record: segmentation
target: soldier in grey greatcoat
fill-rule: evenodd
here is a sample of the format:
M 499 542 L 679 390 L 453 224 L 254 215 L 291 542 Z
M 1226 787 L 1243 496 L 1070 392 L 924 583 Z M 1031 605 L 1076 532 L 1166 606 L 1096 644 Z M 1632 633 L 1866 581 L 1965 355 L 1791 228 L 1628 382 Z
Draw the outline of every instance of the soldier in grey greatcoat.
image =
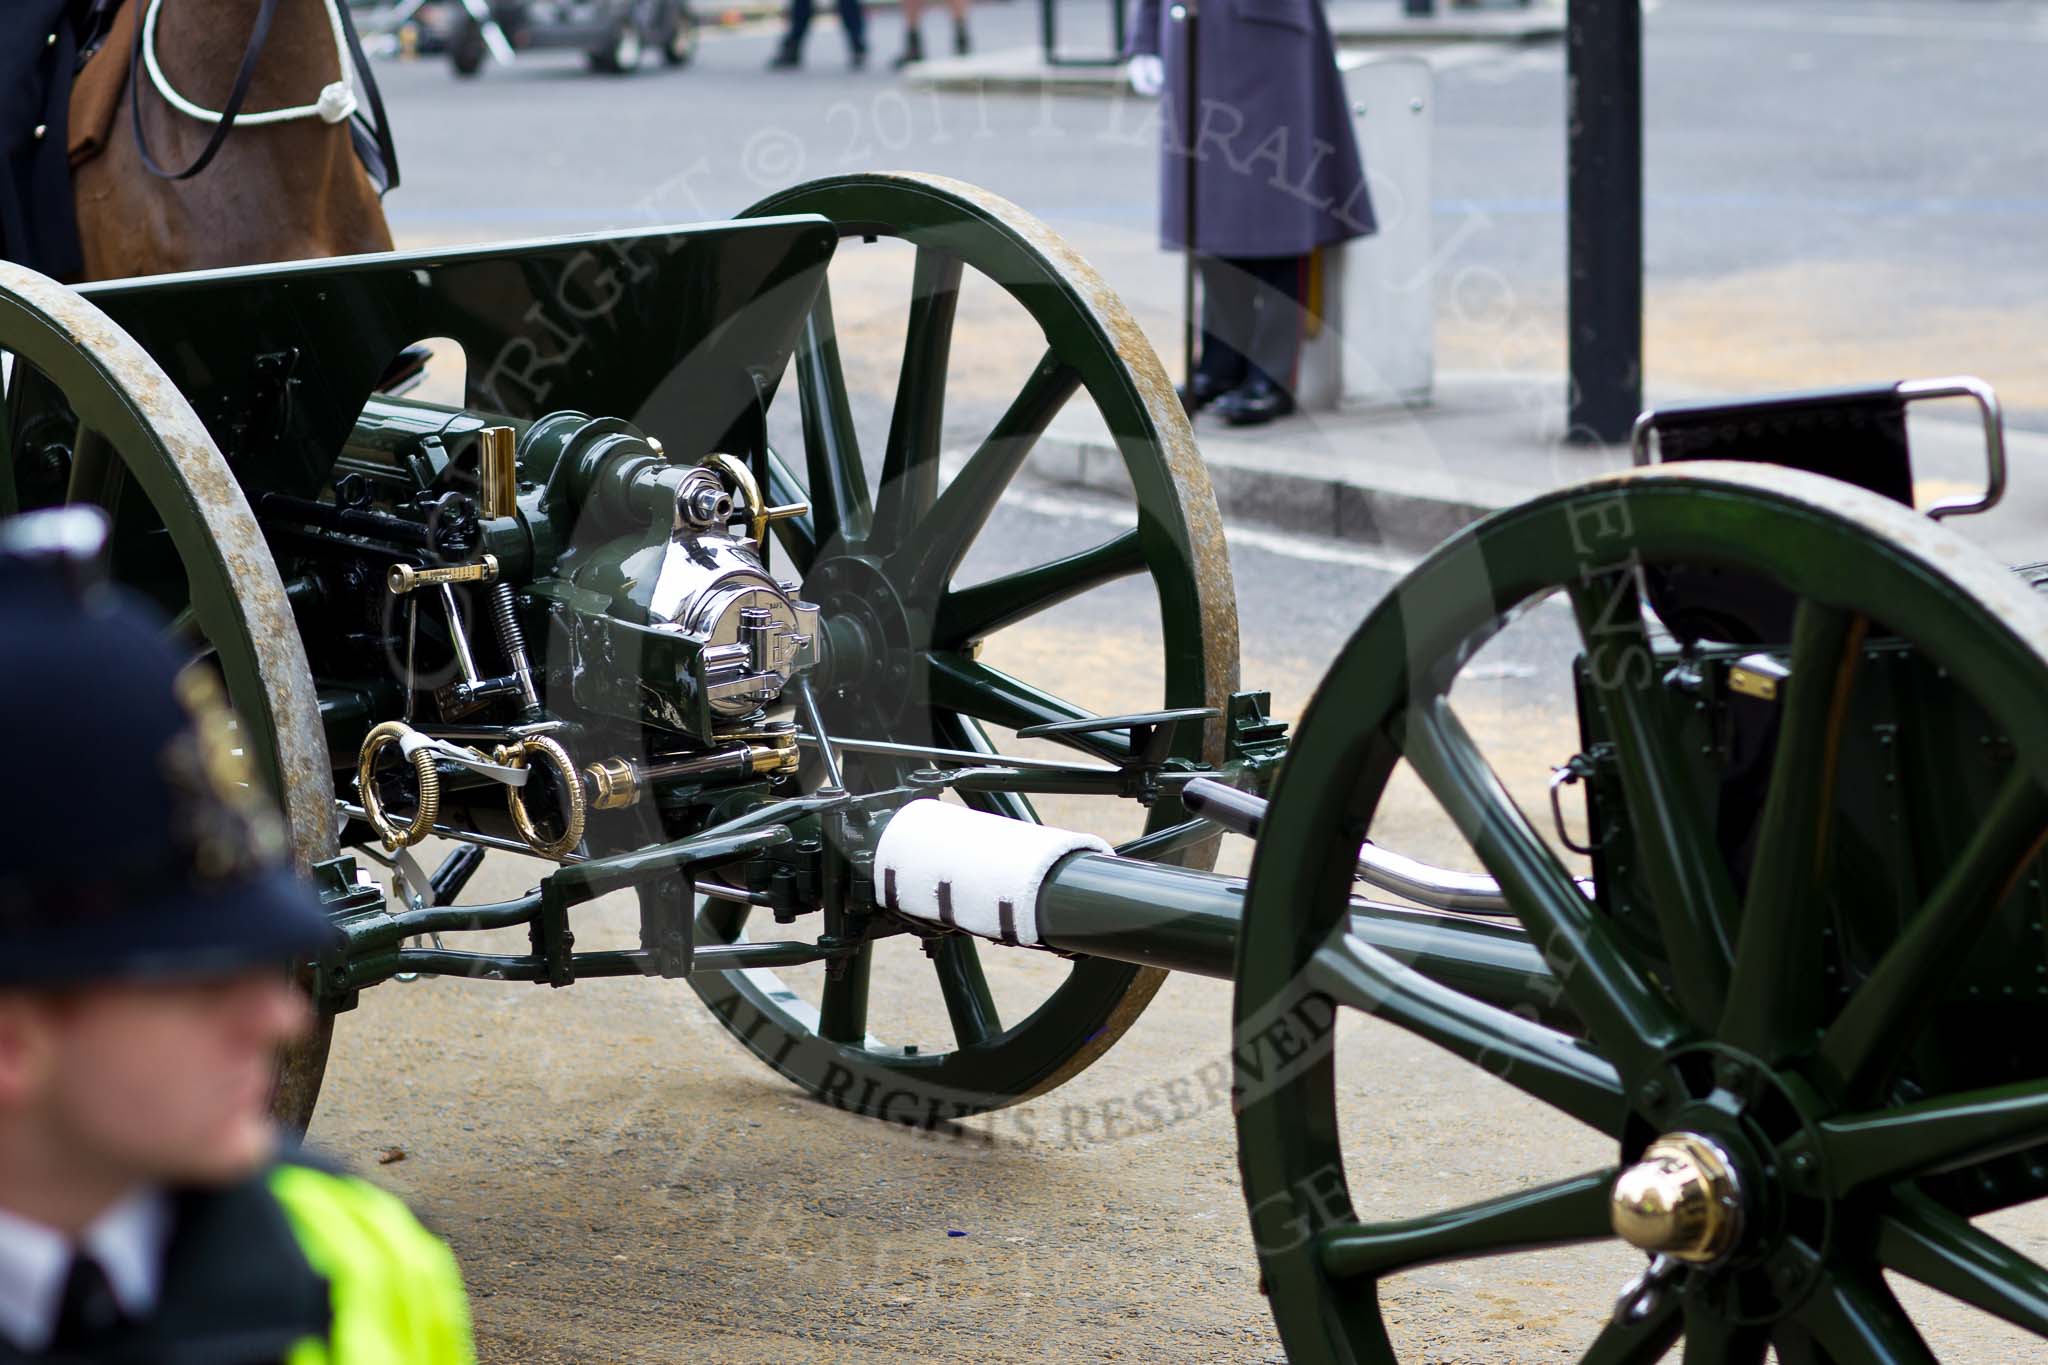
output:
M 1203 291 L 1200 357 L 1185 400 L 1192 411 L 1209 405 L 1235 426 L 1262 422 L 1293 410 L 1291 387 L 1299 346 L 1308 255 L 1316 249 L 1373 233 L 1376 222 L 1321 0 L 1200 0 L 1195 47 L 1199 68 L 1191 107 L 1186 19 L 1177 3 L 1162 23 L 1161 0 L 1137 0 L 1127 52 L 1132 85 L 1140 94 L 1162 93 L 1161 243 L 1171 251 L 1189 247 L 1184 205 L 1189 161 L 1195 162 L 1195 217 L 1193 241 Z

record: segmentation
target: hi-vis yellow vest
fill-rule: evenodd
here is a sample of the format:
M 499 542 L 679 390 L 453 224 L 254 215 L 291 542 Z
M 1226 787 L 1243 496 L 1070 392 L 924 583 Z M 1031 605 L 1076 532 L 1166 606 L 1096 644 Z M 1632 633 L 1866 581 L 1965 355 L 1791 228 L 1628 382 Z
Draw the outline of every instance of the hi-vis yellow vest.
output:
M 327 1340 L 307 1338 L 292 1349 L 286 1365 L 474 1365 L 467 1301 L 456 1261 L 446 1245 L 420 1225 L 400 1200 L 364 1180 L 285 1162 L 272 1169 L 266 1183 L 284 1211 L 310 1266 L 330 1284 L 332 1323 Z

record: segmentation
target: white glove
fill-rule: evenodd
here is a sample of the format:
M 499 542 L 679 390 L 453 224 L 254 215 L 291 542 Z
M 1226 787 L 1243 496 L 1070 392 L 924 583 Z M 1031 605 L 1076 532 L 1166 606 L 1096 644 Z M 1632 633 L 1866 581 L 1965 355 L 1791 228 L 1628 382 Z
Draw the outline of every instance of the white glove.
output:
M 1165 84 L 1165 72 L 1162 58 L 1158 55 L 1140 54 L 1130 58 L 1126 67 L 1126 75 L 1133 92 L 1142 97 L 1156 97 L 1163 91 Z

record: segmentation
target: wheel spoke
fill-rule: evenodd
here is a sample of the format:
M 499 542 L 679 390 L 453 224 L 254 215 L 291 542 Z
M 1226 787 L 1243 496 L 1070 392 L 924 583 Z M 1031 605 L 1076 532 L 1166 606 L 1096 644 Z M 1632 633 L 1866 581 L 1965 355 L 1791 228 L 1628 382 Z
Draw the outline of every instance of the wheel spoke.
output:
M 65 500 L 67 504 L 85 503 L 100 507 L 111 519 L 117 515 L 122 490 L 126 481 L 126 471 L 112 443 L 96 431 L 80 423 L 74 430 L 71 467 Z
M 1874 1272 L 1853 1277 L 1837 1272 L 1828 1273 L 1794 1316 L 1838 1365 L 1936 1365 L 1934 1356 L 1881 1277 Z
M 1047 722 L 1092 718 L 1093 713 L 1073 703 L 1040 690 L 1004 672 L 957 654 L 934 652 L 927 655 L 931 706 L 1012 730 Z M 1130 758 L 1129 737 L 1124 733 L 1085 733 L 1057 735 L 1057 740 L 1114 764 Z
M 953 478 L 900 553 L 912 561 L 897 577 L 909 585 L 905 595 L 915 603 L 933 602 L 947 588 L 998 501 L 1052 419 L 1079 387 L 1080 374 L 1048 349 L 1015 400 L 968 461 Z
M 940 711 L 932 716 L 940 745 L 988 754 L 994 762 L 1000 762 L 1002 757 L 979 724 L 970 717 Z M 1022 793 L 1010 791 L 969 791 L 960 793 L 961 798 L 971 809 L 1035 823 L 1042 823 L 1028 797 Z
M 1863 1115 L 1827 1120 L 1819 1125 L 1817 1140 L 1825 1160 L 1829 1187 L 1839 1197 L 1871 1183 L 1886 1183 L 1984 1161 L 2038 1144 L 2048 1137 L 2048 1080 L 1927 1099 Z M 1795 1156 L 1807 1143 L 1803 1138 L 1787 1144 L 1784 1152 Z
M 1639 973 L 1595 917 L 1581 889 L 1512 800 L 1443 697 L 1417 701 L 1406 714 L 1406 733 L 1398 738 L 1406 758 L 1505 893 L 1508 902 L 1565 988 L 1567 997 L 1597 1043 L 1630 1085 L 1655 1068 L 1660 1051 L 1679 1036 L 1680 1024 L 1657 989 Z
M 1878 1261 L 1889 1269 L 2040 1336 L 2048 1336 L 2048 1269 L 1928 1198 L 1915 1194 L 1880 1222 L 1877 1237 Z
M 1620 1136 L 1627 1108 L 1615 1069 L 1577 1039 L 1437 983 L 1383 951 L 1351 935 L 1336 935 L 1313 955 L 1304 976 L 1304 985 L 1336 1002 L 1385 1019 L 1485 1069 L 1507 1083 L 1606 1134 Z
M 909 319 L 878 496 L 873 539 L 886 550 L 897 546 L 907 532 L 926 518 L 937 495 L 946 381 L 963 264 L 958 254 L 938 247 L 917 248 Z
M 1662 1359 L 1679 1337 L 1683 1321 L 1680 1298 L 1674 1292 L 1665 1292 L 1643 1316 L 1625 1320 L 1611 1319 L 1581 1358 L 1581 1365 L 1653 1365 Z M 1694 1362 L 1692 1346 L 1688 1339 L 1687 1362 Z
M 803 329 L 796 355 L 800 405 L 815 539 L 820 548 L 837 540 L 843 548 L 866 541 L 872 521 L 871 502 L 838 352 L 828 284 L 821 287 Z
M 1811 986 L 1822 978 L 1823 917 L 1828 905 L 1822 884 L 1841 735 L 1867 619 L 1804 601 L 1798 608 L 1776 749 L 1739 931 L 1736 958 L 1719 1032 L 1726 1043 L 1774 1060 L 1810 1046 L 1818 1035 L 1827 994 Z
M 1384 1224 L 1344 1224 L 1320 1234 L 1317 1249 L 1325 1273 L 1334 1278 L 1381 1277 L 1441 1261 L 1511 1253 L 1612 1237 L 1607 1198 L 1616 1173 L 1611 1168 L 1416 1219 Z
M 1985 817 L 1958 860 L 1834 1020 L 1820 1046 L 1820 1062 L 1852 1102 L 1871 1097 L 1980 940 L 1981 929 L 2003 902 L 2048 833 L 2048 796 L 2026 771 L 2016 767 L 2007 777 Z
M 871 944 L 866 944 L 843 959 L 845 970 L 837 974 L 828 968 L 822 992 L 818 1028 L 819 1035 L 826 1040 L 858 1046 L 866 1042 L 869 986 L 873 951 Z
M 942 647 L 959 648 L 1071 598 L 1118 579 L 1145 571 L 1148 565 L 1137 528 L 1132 528 L 1090 549 L 1029 569 L 1005 575 L 964 589 L 949 591 L 939 601 L 934 639 Z
M 1634 574 L 1623 570 L 1574 585 L 1569 592 L 1586 652 L 1588 686 L 1603 707 L 1615 746 L 1638 857 L 1670 961 L 1675 993 L 1689 1018 L 1703 1027 L 1716 1023 L 1726 996 L 1732 954 L 1729 937 L 1735 909 L 1734 890 L 1705 811 L 1700 808 L 1671 718 L 1644 625 Z
M 812 515 L 777 519 L 770 531 L 781 545 L 799 575 L 807 573 L 816 558 L 818 546 L 815 520 Z M 771 504 L 784 505 L 811 501 L 785 462 L 774 451 L 768 453 L 768 481 L 763 493 Z
M 957 1044 L 964 1048 L 982 1044 L 1001 1033 L 1002 1025 L 979 960 L 977 946 L 972 938 L 962 934 L 953 934 L 938 940 L 933 953 L 933 960 Z
M 1687 1365 L 1764 1365 L 1769 1333 L 1761 1326 L 1730 1322 L 1696 1299 L 1688 1296 L 1684 1305 L 1684 1360 Z

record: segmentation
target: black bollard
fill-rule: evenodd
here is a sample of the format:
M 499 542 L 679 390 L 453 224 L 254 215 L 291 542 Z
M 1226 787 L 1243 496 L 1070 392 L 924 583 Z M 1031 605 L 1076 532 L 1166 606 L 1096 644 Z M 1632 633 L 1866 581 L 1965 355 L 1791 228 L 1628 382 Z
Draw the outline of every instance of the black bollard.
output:
M 1641 0 L 1570 0 L 1567 18 L 1569 440 L 1581 445 L 1625 440 L 1642 405 L 1642 206 Z

